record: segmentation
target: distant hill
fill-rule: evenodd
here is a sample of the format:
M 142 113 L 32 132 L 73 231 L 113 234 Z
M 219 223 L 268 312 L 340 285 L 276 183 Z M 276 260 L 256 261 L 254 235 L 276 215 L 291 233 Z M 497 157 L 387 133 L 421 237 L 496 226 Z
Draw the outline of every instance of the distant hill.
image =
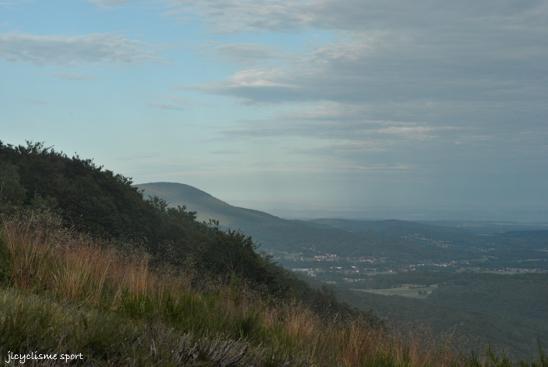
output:
M 332 251 L 334 242 L 339 244 L 340 248 L 357 240 L 353 235 L 344 231 L 309 222 L 283 219 L 260 211 L 233 206 L 221 200 L 216 198 L 201 190 L 185 184 L 160 182 L 135 185 L 138 189 L 143 190 L 145 196 L 156 196 L 164 200 L 171 206 L 183 205 L 190 210 L 197 212 L 197 218 L 206 221 L 210 219 L 218 220 L 222 227 L 240 230 L 253 236 L 261 245 L 261 249 L 268 251 L 284 251 L 291 252 L 308 251 L 313 252 Z
M 241 223 L 257 223 L 280 220 L 280 218 L 274 216 L 260 211 L 232 206 L 225 202 L 199 189 L 189 185 L 179 183 L 159 182 L 136 185 L 136 187 L 144 191 L 145 195 L 152 196 L 156 196 L 163 199 L 173 206 L 180 205 L 184 205 L 190 210 L 197 212 L 197 218 L 200 220 L 216 219 L 225 225 L 230 226 L 237 226 Z
M 472 232 L 465 229 L 447 226 L 393 219 L 387 220 L 362 220 L 336 219 L 315 219 L 312 222 L 347 231 L 394 244 L 398 243 L 402 246 L 410 245 L 414 248 L 420 247 L 422 242 L 430 242 L 433 247 L 450 249 L 454 247 L 464 250 L 468 247 L 485 244 L 485 240 L 480 236 Z
M 217 219 L 222 226 L 242 231 L 251 235 L 261 244 L 261 249 L 275 253 L 279 252 L 312 254 L 323 253 L 332 253 L 343 256 L 379 256 L 396 258 L 400 261 L 423 259 L 451 259 L 464 257 L 469 255 L 465 245 L 478 238 L 461 229 L 404 221 L 389 220 L 379 221 L 355 221 L 340 219 L 325 219 L 309 221 L 284 219 L 260 211 L 233 206 L 201 190 L 185 184 L 160 182 L 135 185 L 147 196 L 156 196 L 165 200 L 172 206 L 183 205 L 196 213 L 200 220 Z

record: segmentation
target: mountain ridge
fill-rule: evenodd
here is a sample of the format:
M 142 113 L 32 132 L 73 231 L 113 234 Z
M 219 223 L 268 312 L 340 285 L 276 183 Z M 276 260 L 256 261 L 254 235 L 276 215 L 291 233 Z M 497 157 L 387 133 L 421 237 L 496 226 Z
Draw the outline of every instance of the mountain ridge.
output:
M 219 221 L 221 226 L 248 233 L 262 245 L 262 249 L 272 253 L 301 253 L 311 255 L 334 253 L 343 256 L 376 256 L 409 259 L 422 259 L 430 257 L 443 258 L 465 256 L 467 250 L 460 247 L 441 249 L 420 241 L 410 241 L 401 237 L 404 231 L 392 231 L 400 227 L 416 227 L 418 232 L 431 232 L 443 238 L 443 231 L 449 231 L 467 235 L 464 230 L 393 219 L 371 221 L 364 221 L 341 219 L 327 219 L 307 220 L 285 219 L 261 211 L 233 206 L 228 203 L 192 186 L 186 184 L 159 182 L 152 182 L 144 184 L 135 185 L 144 195 L 157 196 L 173 206 L 183 205 L 195 212 L 200 220 L 214 219 Z M 372 227 L 366 231 L 354 230 L 352 225 L 367 223 Z M 202 200 L 197 200 L 197 196 L 201 196 Z
M 182 183 L 168 182 L 152 182 L 134 185 L 148 196 L 157 196 L 165 200 L 172 205 L 184 205 L 191 210 L 197 212 L 197 218 L 201 220 L 215 219 L 220 220 L 219 214 L 224 214 L 225 219 L 228 219 L 229 215 L 242 215 L 249 220 L 257 219 L 257 217 L 266 217 L 270 219 L 282 219 L 278 217 L 262 211 L 246 208 L 234 206 L 200 189 L 190 185 Z M 216 213 L 211 213 L 211 208 L 215 208 Z

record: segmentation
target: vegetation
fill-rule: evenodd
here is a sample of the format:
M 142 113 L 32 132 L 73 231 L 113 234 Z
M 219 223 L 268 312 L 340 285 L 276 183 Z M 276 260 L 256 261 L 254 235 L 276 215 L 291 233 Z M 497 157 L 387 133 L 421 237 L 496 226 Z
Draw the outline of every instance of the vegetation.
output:
M 370 315 L 357 312 L 335 301 L 328 293 L 313 290 L 256 253 L 252 239 L 238 232 L 224 232 L 216 227 L 196 222 L 194 214 L 181 207 L 172 209 L 159 199 L 144 200 L 128 179 L 96 166 L 90 161 L 67 157 L 37 144 L 17 148 L 0 144 L 0 357 L 5 358 L 8 353 L 82 353 L 84 360 L 75 363 L 98 366 L 407 366 L 508 366 L 511 362 L 494 354 L 481 358 L 457 355 L 449 342 L 421 335 L 400 335 L 388 332 Z M 548 366 L 543 354 L 531 367 Z
M 64 228 L 57 218 L 48 213 L 29 212 L 19 216 L 4 219 L 2 224 L 3 246 L 9 257 L 8 285 L 0 293 L 0 352 L 37 350 L 43 353 L 80 352 L 96 365 L 169 365 L 210 363 L 205 365 L 277 365 L 367 366 L 432 365 L 437 360 L 449 366 L 450 351 L 442 348 L 421 350 L 421 345 L 416 341 L 406 343 L 359 319 L 348 321 L 322 318 L 302 304 L 286 303 L 273 306 L 244 284 L 235 281 L 223 286 L 211 283 L 198 289 L 192 288 L 194 274 L 180 274 L 167 268 L 160 272 L 150 268 L 148 255 L 144 253 L 128 253 Z
M 133 186 L 130 179 L 95 165 L 91 160 L 67 156 L 39 143 L 29 143 L 25 146 L 12 146 L 0 143 L 0 213 L 10 213 L 21 208 L 48 209 L 60 217 L 64 225 L 99 239 L 107 239 L 117 246 L 139 248 L 151 255 L 151 266 L 168 264 L 180 269 L 192 267 L 202 278 L 212 277 L 224 282 L 235 276 L 240 277 L 268 297 L 289 299 L 299 298 L 320 313 L 337 314 L 341 317 L 354 317 L 356 310 L 336 301 L 332 294 L 323 290 L 314 290 L 284 270 L 256 252 L 253 240 L 248 236 L 236 231 L 223 231 L 214 224 L 198 222 L 194 213 L 181 206 L 174 208 L 168 207 L 165 201 L 155 198 L 144 200 L 141 192 Z M 370 315 L 371 322 L 377 321 Z

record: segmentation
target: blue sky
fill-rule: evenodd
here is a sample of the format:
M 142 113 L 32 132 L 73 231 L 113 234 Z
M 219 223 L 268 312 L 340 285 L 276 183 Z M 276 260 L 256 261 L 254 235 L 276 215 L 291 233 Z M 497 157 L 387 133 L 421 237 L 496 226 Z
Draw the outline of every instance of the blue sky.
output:
M 69 154 L 76 153 L 141 182 L 172 181 L 192 184 L 234 204 L 269 210 L 282 215 L 322 216 L 327 215 L 415 218 L 457 218 L 531 220 L 548 221 L 548 0 L 433 1 L 429 0 L 314 0 L 288 1 L 269 0 L 87 0 L 76 1 L 0 0 L 0 140 L 17 145 L 27 140 L 42 141 Z

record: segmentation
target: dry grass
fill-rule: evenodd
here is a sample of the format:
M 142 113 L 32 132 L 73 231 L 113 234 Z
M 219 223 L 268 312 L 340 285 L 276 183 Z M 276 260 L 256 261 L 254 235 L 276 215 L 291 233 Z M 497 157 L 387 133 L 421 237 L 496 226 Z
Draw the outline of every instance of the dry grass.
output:
M 106 244 L 102 244 L 63 228 L 58 220 L 52 216 L 31 214 L 23 218 L 3 219 L 2 233 L 10 258 L 10 279 L 13 287 L 26 290 L 33 293 L 53 295 L 55 299 L 89 305 L 110 312 L 120 312 L 135 318 L 154 318 L 183 331 L 199 332 L 203 335 L 224 334 L 231 338 L 242 339 L 259 346 L 267 346 L 281 354 L 289 353 L 306 361 L 308 365 L 323 366 L 450 366 L 463 364 L 445 343 L 439 343 L 433 338 L 394 335 L 359 322 L 346 323 L 323 319 L 305 307 L 296 303 L 287 303 L 273 306 L 266 303 L 244 286 L 220 286 L 208 293 L 192 289 L 189 277 L 151 269 L 147 254 L 127 254 Z
M 119 306 L 124 295 L 135 299 L 148 296 L 162 300 L 167 294 L 182 290 L 189 290 L 189 283 L 180 278 L 161 276 L 151 271 L 148 256 L 143 253 L 133 254 L 123 253 L 108 244 L 103 244 L 63 228 L 55 216 L 31 214 L 25 221 L 18 218 L 2 221 L 2 231 L 10 258 L 10 279 L 15 287 L 25 289 L 48 290 L 63 298 L 81 301 L 95 305 L 110 301 L 110 307 L 115 309 Z

